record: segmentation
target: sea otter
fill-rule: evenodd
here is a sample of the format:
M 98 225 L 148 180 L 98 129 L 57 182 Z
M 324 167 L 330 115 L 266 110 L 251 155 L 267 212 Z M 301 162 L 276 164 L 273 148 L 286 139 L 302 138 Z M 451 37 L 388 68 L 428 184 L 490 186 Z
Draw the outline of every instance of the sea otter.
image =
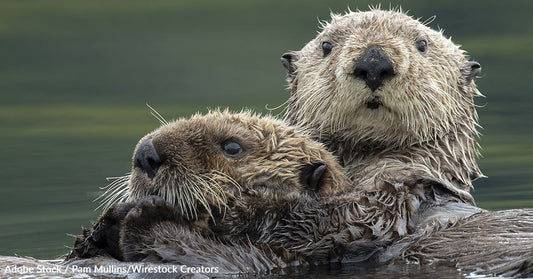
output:
M 425 263 L 437 261 L 454 264 L 466 271 L 489 270 L 500 263 L 503 270 L 514 264 L 531 268 L 531 254 L 512 255 L 500 247 L 495 239 L 506 239 L 513 231 L 507 227 L 531 222 L 530 210 L 519 211 L 516 215 L 506 212 L 486 212 L 476 207 L 469 192 L 473 180 L 483 176 L 475 161 L 479 154 L 476 140 L 478 121 L 473 97 L 482 96 L 473 81 L 481 70 L 480 64 L 467 58 L 463 50 L 440 32 L 433 30 L 402 12 L 373 9 L 366 12 L 349 12 L 343 15 L 333 14 L 331 21 L 322 23 L 322 31 L 301 50 L 283 54 L 281 60 L 287 71 L 287 78 L 291 92 L 285 119 L 290 123 L 300 127 L 338 156 L 348 175 L 357 188 L 378 190 L 387 185 L 405 185 L 404 181 L 418 177 L 439 190 L 433 199 L 423 200 L 410 220 L 418 227 L 403 239 L 388 247 L 381 260 L 396 258 Z M 533 251 L 531 229 L 521 225 L 525 248 Z M 469 247 L 476 257 L 462 257 L 459 247 Z M 500 261 L 505 255 L 512 264 Z M 451 229 L 432 234 L 451 225 Z M 512 245 L 519 247 L 520 243 L 511 241 Z
M 218 267 L 218 272 L 233 273 L 259 273 L 300 265 L 328 264 L 332 262 L 378 264 L 402 259 L 430 261 L 443 253 L 428 254 L 424 241 L 430 239 L 409 232 L 418 206 L 425 200 L 435 203 L 441 188 L 416 177 L 403 185 L 391 184 L 378 190 L 365 190 L 353 186 L 332 154 L 328 153 L 323 146 L 291 127 L 273 118 L 255 116 L 249 113 L 232 114 L 225 112 L 212 112 L 204 116 L 199 115 L 169 123 L 142 138 L 134 151 L 132 173 L 112 186 L 105 195 L 112 204 L 94 226 L 78 237 L 68 261 L 99 256 L 113 257 L 122 261 L 135 261 Z M 507 237 L 510 247 L 527 247 L 533 243 L 533 231 L 526 226 L 509 228 L 502 225 L 500 231 L 494 231 L 496 236 Z M 476 262 L 458 262 L 464 272 L 483 267 L 485 272 L 490 272 L 496 266 L 481 259 Z M 521 272 L 514 264 L 503 271 L 524 275 L 532 265 L 523 259 L 531 255 L 532 251 L 515 259 L 524 267 Z M 479 211 L 475 221 L 477 228 L 494 227 L 494 222 L 485 211 Z M 471 237 L 479 235 L 467 218 L 455 222 L 451 229 L 467 228 Z M 492 253 L 494 244 L 479 241 L 469 248 L 479 253 Z M 526 223 L 533 221 L 533 210 L 520 214 Z M 500 219 L 501 225 L 517 218 L 515 214 L 503 212 L 508 217 Z M 519 233 L 525 238 L 517 242 L 508 237 L 511 232 Z M 418 252 L 426 253 L 422 258 Z
M 462 50 L 440 32 L 435 31 L 400 11 L 387 11 L 375 9 L 365 12 L 349 12 L 344 15 L 332 15 L 331 22 L 323 24 L 322 31 L 300 51 L 287 53 L 282 56 L 282 64 L 286 67 L 291 93 L 285 119 L 291 124 L 300 127 L 338 156 L 349 177 L 357 187 L 368 189 L 378 189 L 388 184 L 402 184 L 415 176 L 440 187 L 436 205 L 424 202 L 418 212 L 421 219 L 431 218 L 433 211 L 445 205 L 447 213 L 456 205 L 457 219 L 478 212 L 469 190 L 472 186 L 472 180 L 483 176 L 477 165 L 477 117 L 473 97 L 481 95 L 474 83 L 474 78 L 481 72 L 479 63 L 467 60 Z M 424 227 L 429 222 L 421 222 L 421 229 L 433 230 L 434 226 Z M 449 213 L 439 222 L 448 223 Z M 470 210 L 466 209 L 465 204 L 471 205 Z
M 391 185 L 386 189 L 361 191 L 354 188 L 335 158 L 320 144 L 280 121 L 272 118 L 255 116 L 249 113 L 232 114 L 225 112 L 213 112 L 203 116 L 197 115 L 189 119 L 181 119 L 163 126 L 140 140 L 134 153 L 132 173 L 121 183 L 114 184 L 105 195 L 112 205 L 90 231 L 79 237 L 69 258 L 108 255 L 124 261 L 166 261 L 179 262 L 210 258 L 213 264 L 223 255 L 228 255 L 235 251 L 247 251 L 253 255 L 231 261 L 234 265 L 226 268 L 234 271 L 267 270 L 301 263 L 310 264 L 328 263 L 332 261 L 357 262 L 368 260 L 392 241 L 406 234 L 409 229 L 411 215 L 423 199 L 432 199 L 433 187 L 422 188 L 423 180 L 406 181 L 406 185 Z M 200 249 L 212 245 L 213 249 Z

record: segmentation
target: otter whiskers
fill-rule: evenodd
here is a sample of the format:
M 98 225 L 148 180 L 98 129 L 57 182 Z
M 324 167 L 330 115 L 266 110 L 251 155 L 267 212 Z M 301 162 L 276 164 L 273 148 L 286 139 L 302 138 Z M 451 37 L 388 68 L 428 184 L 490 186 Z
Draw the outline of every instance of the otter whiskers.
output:
M 112 182 L 106 186 L 99 188 L 105 190 L 100 196 L 96 198 L 93 202 L 99 201 L 100 204 L 95 210 L 101 209 L 105 211 L 114 204 L 126 202 L 128 198 L 128 189 L 130 181 L 131 175 L 130 173 L 126 174 L 126 175 L 118 177 L 109 177 L 105 179 Z
M 168 121 L 156 110 L 147 103 L 146 105 L 150 110 L 151 115 L 153 116 L 159 121 L 161 125 L 167 125 L 168 123 Z

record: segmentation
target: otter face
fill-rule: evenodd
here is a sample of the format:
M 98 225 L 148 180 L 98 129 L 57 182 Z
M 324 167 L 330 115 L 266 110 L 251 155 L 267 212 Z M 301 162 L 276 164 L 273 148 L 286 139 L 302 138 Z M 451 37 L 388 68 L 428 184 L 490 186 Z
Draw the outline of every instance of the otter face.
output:
M 248 113 L 232 114 L 225 112 L 213 112 L 204 116 L 196 115 L 189 119 L 181 119 L 163 126 L 142 138 L 135 149 L 131 176 L 129 181 L 128 200 L 133 201 L 152 195 L 159 196 L 175 206 L 184 219 L 192 221 L 220 217 L 231 211 L 236 204 L 242 207 L 249 203 L 279 204 L 305 196 L 319 196 L 340 190 L 345 180 L 342 169 L 322 146 L 276 120 L 269 118 L 261 118 Z
M 330 23 L 323 24 L 323 31 L 299 52 L 283 54 L 282 61 L 288 72 L 288 79 L 292 93 L 286 117 L 290 123 L 304 127 L 319 137 L 335 137 L 338 133 L 347 139 L 353 140 L 352 144 L 363 142 L 381 143 L 389 147 L 405 146 L 435 139 L 443 135 L 457 131 L 457 123 L 464 123 L 474 129 L 476 118 L 472 95 L 480 95 L 472 81 L 479 72 L 479 63 L 467 61 L 462 50 L 439 32 L 433 30 L 416 20 L 400 12 L 392 11 L 372 10 L 367 12 L 351 12 L 344 15 L 333 15 Z

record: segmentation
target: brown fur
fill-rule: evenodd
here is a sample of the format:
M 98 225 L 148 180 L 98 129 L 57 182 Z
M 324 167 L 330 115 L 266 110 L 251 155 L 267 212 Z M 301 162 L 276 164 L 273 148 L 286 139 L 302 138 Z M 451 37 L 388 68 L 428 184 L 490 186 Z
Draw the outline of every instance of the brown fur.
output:
M 523 211 L 520 216 L 499 212 L 500 220 L 489 214 L 474 215 L 476 219 L 457 219 L 481 210 L 464 203 L 447 203 L 440 207 L 426 207 L 422 217 L 415 213 L 423 203 L 434 204 L 444 195 L 441 186 L 415 177 L 401 185 L 385 184 L 378 190 L 353 188 L 342 172 L 342 168 L 323 147 L 306 136 L 272 118 L 260 118 L 247 113 L 231 114 L 224 112 L 214 112 L 204 116 L 198 116 L 169 123 L 141 139 L 135 152 L 134 159 L 145 142 L 150 140 L 162 161 L 153 177 L 135 161 L 131 176 L 122 184 L 115 184 L 106 195 L 111 198 L 113 204 L 93 227 L 77 239 L 69 260 L 102 256 L 111 256 L 121 260 L 212 266 L 218 267 L 220 272 L 258 273 L 304 264 L 371 262 L 386 262 L 397 259 L 417 259 L 424 264 L 433 261 L 446 262 L 447 249 L 434 250 L 442 240 L 442 236 L 414 230 L 413 223 L 437 231 L 440 226 L 447 227 L 449 222 L 455 224 L 444 237 L 449 237 L 453 245 L 460 247 L 470 246 L 458 231 L 465 230 L 480 243 L 497 226 L 501 227 L 499 236 L 515 245 L 531 247 L 531 230 L 526 226 L 507 227 L 522 216 L 525 225 L 533 218 L 533 211 Z M 318 160 L 328 167 L 323 171 L 317 187 L 309 188 L 302 176 L 308 176 L 307 167 Z M 515 257 L 514 262 L 523 262 L 519 265 L 507 265 L 501 272 L 523 275 L 531 269 L 526 259 Z M 465 271 L 479 266 L 495 270 L 490 258 L 473 264 L 471 258 L 463 258 L 456 260 Z M 225 156 L 222 146 L 229 139 L 240 143 L 246 148 L 236 157 Z M 494 242 L 475 246 L 476 251 L 491 251 Z M 519 243 L 513 240 L 512 233 L 518 233 L 524 237 Z M 474 227 L 486 225 L 490 232 L 479 232 Z M 127 194 L 114 196 L 112 192 Z M 130 200 L 119 204 L 117 200 Z
M 224 209 L 228 200 L 247 188 L 259 191 L 266 197 L 274 199 L 291 199 L 299 196 L 306 190 L 300 181 L 300 170 L 308 165 L 317 162 L 335 162 L 335 158 L 318 143 L 311 140 L 306 136 L 272 118 L 255 116 L 250 113 L 231 114 L 227 112 L 216 111 L 205 115 L 196 115 L 188 119 L 181 119 L 166 125 L 142 138 L 139 144 L 151 139 L 158 153 L 165 160 L 154 179 L 150 179 L 138 168 L 133 167 L 128 196 L 129 201 L 157 193 L 171 203 L 178 202 L 172 199 L 184 194 L 186 198 L 195 198 L 187 193 L 176 193 L 176 185 L 201 188 L 197 192 L 208 196 L 202 205 Z M 331 163 L 323 175 L 318 193 L 322 195 L 332 194 L 346 188 L 349 182 L 345 177 L 343 170 L 335 163 Z M 223 155 L 222 146 L 228 140 L 236 141 L 242 145 L 244 152 L 233 158 Z M 191 218 L 195 214 L 184 205 L 180 205 L 184 215 Z
M 385 182 L 400 183 L 413 176 L 422 177 L 439 183 L 450 191 L 463 202 L 474 204 L 468 191 L 472 186 L 471 180 L 482 176 L 475 160 L 478 155 L 477 144 L 477 117 L 473 97 L 481 96 L 472 79 L 479 71 L 479 64 L 468 61 L 463 51 L 440 32 L 431 29 L 400 11 L 386 11 L 374 9 L 366 12 L 350 12 L 344 15 L 332 15 L 331 22 L 323 24 L 322 31 L 300 51 L 284 55 L 282 59 L 289 72 L 288 80 L 291 92 L 286 118 L 292 124 L 301 127 L 315 139 L 323 143 L 339 157 L 351 179 L 362 188 L 379 189 Z M 385 81 L 377 90 L 373 91 L 361 79 L 354 76 L 354 70 L 367 50 L 377 46 L 392 63 L 395 75 Z M 423 53 L 417 50 L 416 43 L 423 40 L 427 42 L 427 50 Z M 332 43 L 331 53 L 325 56 L 321 45 L 325 42 Z
M 410 217 L 411 228 L 418 228 L 388 247 L 379 257 L 380 261 L 398 259 L 425 264 L 435 263 L 455 265 L 464 272 L 528 277 L 532 275 L 533 236 L 530 227 L 533 211 L 526 210 L 487 212 L 473 206 L 474 202 L 469 192 L 473 180 L 483 176 L 476 163 L 478 155 L 477 130 L 478 125 L 474 97 L 481 96 L 472 79 L 480 72 L 479 63 L 468 61 L 464 51 L 443 35 L 399 11 L 372 10 L 367 12 L 349 12 L 344 15 L 332 15 L 332 21 L 322 24 L 322 31 L 300 51 L 282 55 L 282 62 L 288 71 L 288 80 L 291 91 L 286 117 L 288 122 L 300 127 L 317 140 L 325 144 L 340 160 L 358 190 L 388 193 L 385 189 L 391 185 L 412 187 L 404 181 L 419 178 L 418 188 L 427 189 L 432 184 L 432 198 L 412 203 L 413 212 L 397 212 Z M 394 75 L 388 75 L 376 89 L 357 75 L 357 68 L 371 49 L 377 49 L 391 62 Z M 421 41 L 427 42 L 427 50 L 419 51 L 416 44 Z M 514 240 L 514 234 L 522 236 L 518 242 Z M 509 243 L 508 248 L 499 244 L 503 242 Z M 329 42 L 326 50 L 322 45 Z
M 409 213 L 413 211 L 411 202 L 421 200 L 425 193 L 411 181 L 413 188 L 405 187 L 398 189 L 391 185 L 387 193 L 371 191 L 365 192 L 354 191 L 335 158 L 320 145 L 275 119 L 257 117 L 246 113 L 236 114 L 214 112 L 207 115 L 179 120 L 164 126 L 141 139 L 139 145 L 151 139 L 160 157 L 166 158 L 154 177 L 150 178 L 138 167 L 133 168 L 129 184 L 128 201 L 136 201 L 151 195 L 157 195 L 176 207 L 182 223 L 190 224 L 190 228 L 203 236 L 216 238 L 224 243 L 240 243 L 246 240 L 252 245 L 268 245 L 269 249 L 285 251 L 279 256 L 285 261 L 326 262 L 336 257 L 342 258 L 346 252 L 336 251 L 335 246 L 354 251 L 367 259 L 371 251 L 397 237 L 407 233 Z M 312 190 L 306 189 L 301 180 L 303 169 L 314 162 L 325 162 L 327 167 L 318 189 Z M 224 156 L 220 146 L 230 138 L 243 144 L 244 150 L 237 159 Z M 167 239 L 172 233 L 150 229 L 149 236 L 158 239 Z M 343 246 L 370 246 L 359 251 Z M 131 236 L 148 234 L 126 233 Z M 140 241 L 128 241 L 135 244 Z M 313 231 L 313 237 L 308 236 Z
M 323 146 L 275 119 L 258 117 L 247 113 L 231 114 L 224 112 L 214 112 L 207 115 L 178 120 L 168 124 L 142 138 L 135 152 L 137 154 L 145 142 L 151 141 L 162 162 L 153 176 L 135 162 L 131 174 L 110 187 L 105 195 L 109 204 L 113 204 L 93 227 L 92 231 L 77 239 L 71 258 L 110 255 L 123 260 L 181 261 L 195 257 L 204 258 L 210 255 L 212 259 L 234 250 L 264 251 L 255 258 L 279 259 L 261 266 L 268 269 L 296 263 L 326 263 L 330 261 L 366 261 L 394 240 L 412 231 L 411 216 L 422 200 L 431 199 L 438 190 L 418 179 L 406 181 L 404 186 L 390 184 L 379 190 L 360 191 L 353 188 L 336 159 Z M 327 168 L 320 173 L 319 186 L 310 189 L 302 178 L 308 176 L 307 169 L 316 162 L 322 162 Z M 240 142 L 244 151 L 234 158 L 225 155 L 221 146 L 229 140 Z M 250 262 L 242 258 L 234 260 L 234 270 L 248 271 Z M 220 243 L 221 251 L 215 250 L 213 255 L 199 248 L 206 243 Z M 116 238 L 120 238 L 118 252 L 115 246 Z M 186 237 L 178 237 L 176 232 L 185 232 Z M 181 255 L 168 251 L 183 251 Z

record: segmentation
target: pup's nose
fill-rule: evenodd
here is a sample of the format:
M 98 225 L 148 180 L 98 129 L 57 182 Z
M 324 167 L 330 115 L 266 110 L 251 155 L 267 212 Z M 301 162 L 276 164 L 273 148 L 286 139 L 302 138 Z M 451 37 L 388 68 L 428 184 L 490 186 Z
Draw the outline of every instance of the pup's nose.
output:
M 161 164 L 160 158 L 152 142 L 152 139 L 149 139 L 141 144 L 138 148 L 134 156 L 134 167 L 137 167 L 141 169 L 152 179 L 155 175 L 158 169 Z
M 364 80 L 368 87 L 373 91 L 374 91 L 380 87 L 386 79 L 393 77 L 395 74 L 393 66 L 390 60 L 384 52 L 377 46 L 373 46 L 368 48 L 364 54 L 358 62 L 352 74 L 357 78 Z

